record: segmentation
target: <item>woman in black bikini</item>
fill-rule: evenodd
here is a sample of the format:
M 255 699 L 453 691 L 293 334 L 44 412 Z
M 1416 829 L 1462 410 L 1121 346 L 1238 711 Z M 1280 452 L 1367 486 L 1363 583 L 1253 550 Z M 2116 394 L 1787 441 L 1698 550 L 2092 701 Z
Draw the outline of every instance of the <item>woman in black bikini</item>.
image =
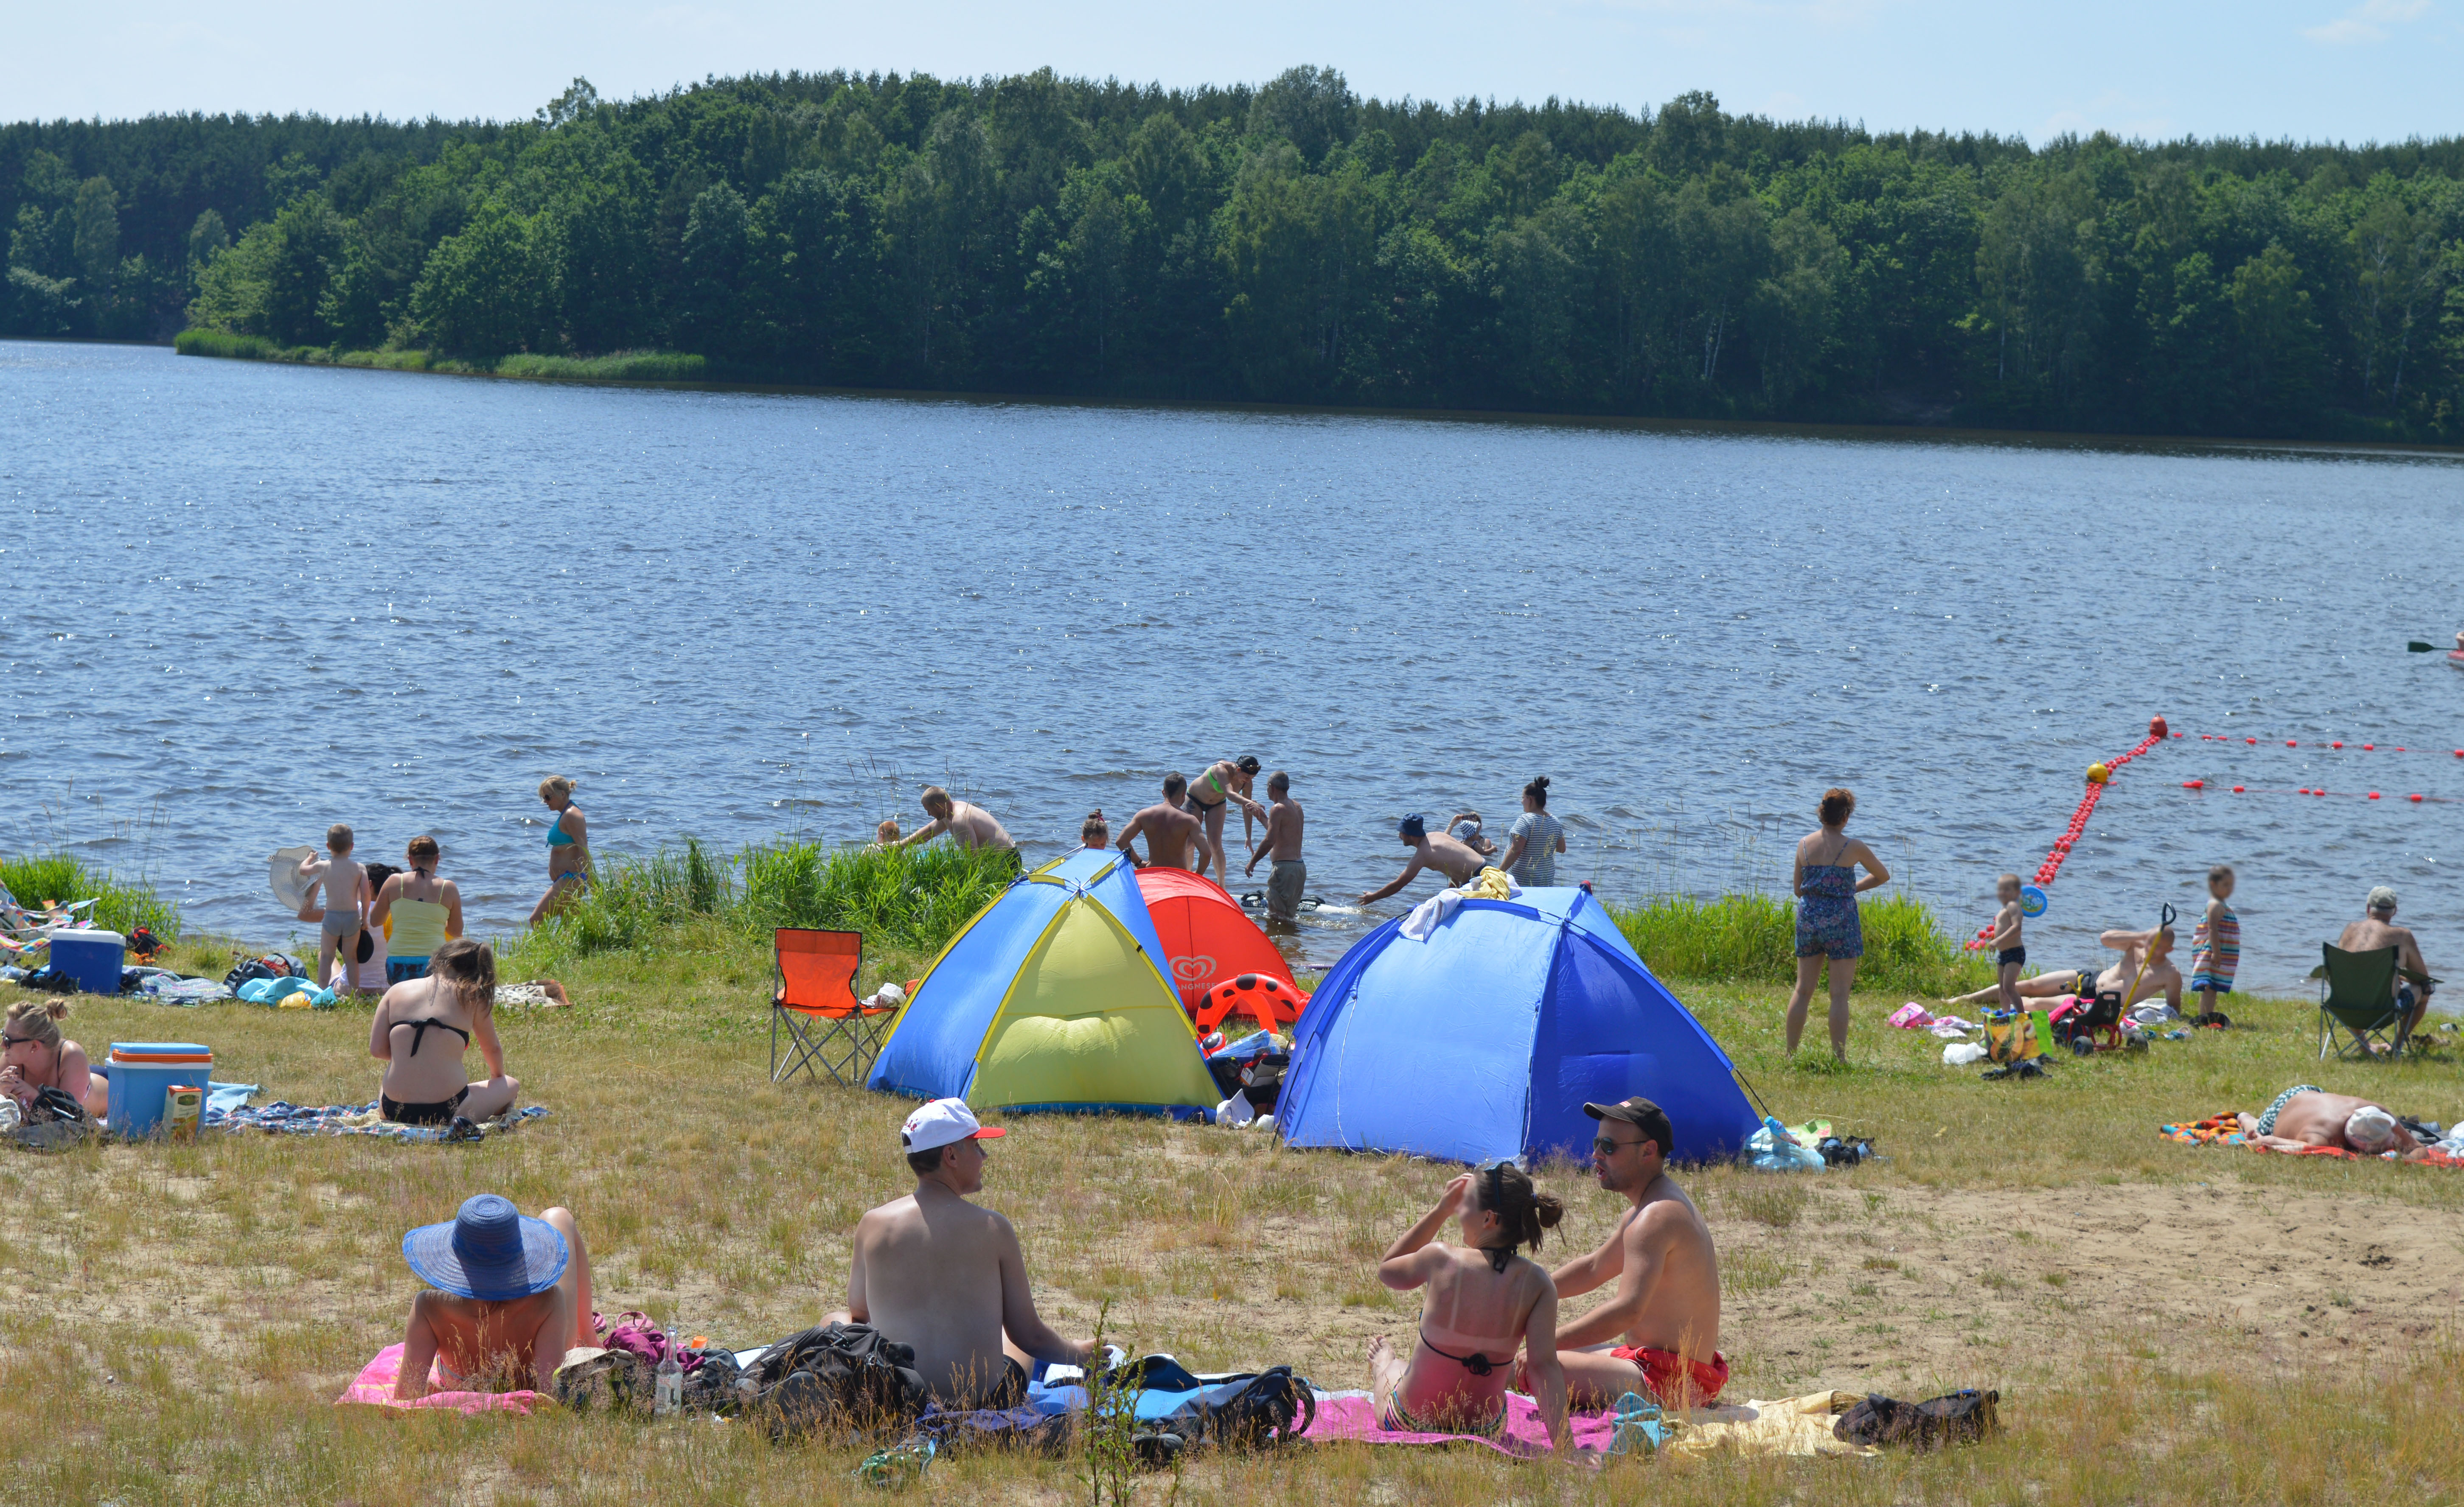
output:
M 491 949 L 466 937 L 446 942 L 431 957 L 428 975 L 391 986 L 376 1009 L 370 1038 L 370 1055 L 387 1063 L 381 1092 L 382 1118 L 404 1125 L 441 1125 L 459 1119 L 482 1122 L 504 1112 L 517 1103 L 520 1084 L 505 1074 L 502 1049 L 492 1021 L 495 973 Z M 484 1082 L 469 1082 L 463 1064 L 464 1053 L 475 1041 L 491 1075 Z

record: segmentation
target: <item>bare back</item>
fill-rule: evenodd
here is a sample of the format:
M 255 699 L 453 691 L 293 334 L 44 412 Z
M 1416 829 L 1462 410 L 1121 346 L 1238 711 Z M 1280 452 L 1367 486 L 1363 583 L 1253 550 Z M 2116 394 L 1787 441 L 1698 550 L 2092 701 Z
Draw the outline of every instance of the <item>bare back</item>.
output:
M 1297 860 L 1302 857 L 1305 816 L 1301 805 L 1287 796 L 1275 801 L 1270 807 L 1265 841 L 1269 859 L 1280 861 Z
M 855 1232 L 849 1309 L 887 1337 L 914 1348 L 916 1367 L 936 1395 L 947 1398 L 980 1396 L 1000 1384 L 1004 1374 L 1004 1285 L 1014 1279 L 1023 1291 L 1026 1281 L 1014 1233 L 1004 1217 L 952 1195 L 923 1199 L 911 1194 L 865 1213 Z
M 1201 818 L 1177 806 L 1160 803 L 1139 810 L 1124 829 L 1117 845 L 1134 854 L 1133 841 L 1143 835 L 1148 842 L 1147 863 L 1158 867 L 1189 869 L 1192 848 L 1202 827 Z
M 1704 1356 L 1717 1350 L 1720 1338 L 1720 1289 L 1716 1255 L 1706 1224 L 1684 1192 L 1664 1175 L 1656 1180 L 1595 1259 L 1613 1263 L 1623 1298 L 1629 1278 L 1639 1278 L 1640 1306 L 1622 1333 L 1625 1344 Z
M 1477 876 L 1488 861 L 1466 844 L 1449 834 L 1434 833 L 1427 837 L 1427 863 L 1443 873 L 1456 885 L 1466 883 Z
M 2365 916 L 2349 924 L 2343 930 L 2336 944 L 2341 951 L 2365 952 L 2380 950 L 2392 947 L 2397 949 L 2399 972 L 2391 984 L 2391 992 L 2402 988 L 2404 970 L 2426 974 L 2428 971 L 2415 937 L 2408 928 L 2382 921 L 2373 916 Z

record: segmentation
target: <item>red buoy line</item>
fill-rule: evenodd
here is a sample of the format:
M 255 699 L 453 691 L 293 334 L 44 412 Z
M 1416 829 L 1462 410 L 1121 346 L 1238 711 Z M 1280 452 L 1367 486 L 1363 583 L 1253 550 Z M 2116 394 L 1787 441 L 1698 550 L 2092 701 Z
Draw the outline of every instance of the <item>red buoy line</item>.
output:
M 2121 768 L 2167 739 L 2169 733 L 2164 717 L 2151 718 L 2147 736 L 2128 752 L 2089 767 L 2084 793 L 2061 837 L 2057 840 L 2035 874 L 2033 883 L 2041 888 L 2054 885 L 2060 868 L 2081 836 L 2110 780 Z M 1977 938 L 1963 944 L 1968 950 L 1977 950 L 1995 929 L 1990 924 L 1980 931 Z
M 2382 799 L 2382 792 L 2332 792 L 2323 788 L 2303 787 L 2295 789 L 2262 788 L 2252 789 L 2237 784 L 2230 787 L 2232 794 L 2246 794 L 2310 797 L 2324 797 L 2335 796 L 2343 798 Z M 2455 798 L 2412 793 L 2400 797 L 2413 803 L 2450 803 Z M 2210 782 L 2202 779 L 2181 781 L 2184 790 L 2204 790 L 2210 788 Z
M 2306 747 L 2313 750 L 2344 751 L 2349 747 L 2344 740 L 2313 739 L 2305 743 L 2297 739 L 2283 739 L 2283 746 L 2289 748 Z M 2415 751 L 2404 746 L 2390 745 L 2385 748 L 2372 741 L 2348 745 L 2357 752 L 2385 752 L 2400 754 L 2412 753 L 2433 754 L 2438 751 L 2428 749 Z M 2197 735 L 2199 740 L 2231 744 L 2237 741 L 2247 746 L 2257 746 L 2262 740 L 2255 736 L 2244 736 L 2237 739 L 2232 735 L 2202 733 Z M 2464 760 L 2464 749 L 2453 750 L 2453 757 Z M 2170 734 L 2176 740 L 2182 740 L 2186 734 Z

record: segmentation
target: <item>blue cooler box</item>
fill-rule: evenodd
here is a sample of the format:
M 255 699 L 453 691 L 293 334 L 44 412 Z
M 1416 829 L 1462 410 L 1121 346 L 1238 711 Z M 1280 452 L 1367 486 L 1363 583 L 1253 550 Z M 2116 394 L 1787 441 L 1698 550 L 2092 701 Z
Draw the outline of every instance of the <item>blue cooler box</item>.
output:
M 211 1074 L 211 1048 L 194 1043 L 158 1042 L 114 1042 L 107 1066 L 109 1088 L 108 1126 L 115 1133 L 123 1137 L 145 1135 L 158 1129 L 165 1113 L 166 1089 L 179 1083 L 207 1089 Z
M 96 929 L 55 930 L 51 937 L 51 967 L 74 978 L 79 991 L 109 995 L 119 994 L 125 951 L 125 939 L 119 933 Z

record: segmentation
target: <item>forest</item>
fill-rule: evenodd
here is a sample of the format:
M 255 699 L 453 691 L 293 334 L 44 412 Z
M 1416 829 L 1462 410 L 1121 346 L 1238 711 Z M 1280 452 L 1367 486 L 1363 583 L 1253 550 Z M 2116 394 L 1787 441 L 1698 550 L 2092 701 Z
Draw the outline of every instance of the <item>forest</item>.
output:
M 1035 74 L 972 80 L 826 72 L 715 80 L 618 103 L 581 79 L 525 121 L 468 122 L 188 115 L 0 126 L 0 220 L 11 228 L 0 333 L 160 341 L 197 329 L 302 360 L 397 351 L 469 360 L 690 352 L 712 379 L 869 388 L 1805 422 L 1907 423 L 2150 434 L 2464 443 L 2464 138 L 2369 145 L 1900 133 L 1728 113 L 1703 92 L 1641 112 L 1572 103 L 1362 99 L 1333 68 L 1294 67 L 1266 84 L 1177 90 Z

